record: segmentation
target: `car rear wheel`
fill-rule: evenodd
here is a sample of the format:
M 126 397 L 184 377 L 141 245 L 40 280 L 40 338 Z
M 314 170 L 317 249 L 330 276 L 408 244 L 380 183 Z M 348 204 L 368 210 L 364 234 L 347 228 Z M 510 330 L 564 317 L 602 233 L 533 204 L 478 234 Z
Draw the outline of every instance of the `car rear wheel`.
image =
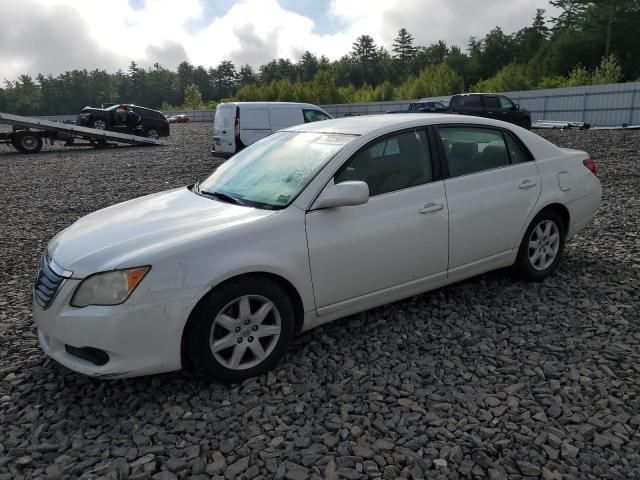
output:
M 210 378 L 226 382 L 236 383 L 266 372 L 272 368 L 282 356 L 293 335 L 295 323 L 293 306 L 286 292 L 276 283 L 263 277 L 248 277 L 226 283 L 215 289 L 202 301 L 194 311 L 185 330 L 183 345 L 188 363 L 198 373 Z
M 43 146 L 43 141 L 40 136 L 30 132 L 18 132 L 15 136 L 14 140 L 12 140 L 12 145 L 21 152 L 26 154 L 35 153 L 39 152 Z
M 516 265 L 517 272 L 526 280 L 533 281 L 540 281 L 552 274 L 557 267 L 564 249 L 564 244 L 566 232 L 562 218 L 554 211 L 550 210 L 539 213 L 531 223 L 526 232 L 519 250 Z
M 157 129 L 150 129 L 146 131 L 146 136 L 149 138 L 158 139 L 160 135 Z
M 97 129 L 100 130 L 106 130 L 106 128 L 107 126 L 105 121 L 101 119 L 96 119 L 91 122 L 91 128 Z

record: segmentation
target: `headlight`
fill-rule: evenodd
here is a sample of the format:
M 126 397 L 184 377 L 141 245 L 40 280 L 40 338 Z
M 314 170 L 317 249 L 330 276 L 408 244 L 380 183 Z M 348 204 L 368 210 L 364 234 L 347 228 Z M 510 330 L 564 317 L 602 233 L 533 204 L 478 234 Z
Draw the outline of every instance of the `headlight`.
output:
M 147 266 L 129 269 L 112 271 L 94 274 L 84 279 L 75 292 L 71 301 L 71 306 L 76 307 L 85 307 L 89 305 L 116 305 L 125 302 L 150 269 L 152 267 Z

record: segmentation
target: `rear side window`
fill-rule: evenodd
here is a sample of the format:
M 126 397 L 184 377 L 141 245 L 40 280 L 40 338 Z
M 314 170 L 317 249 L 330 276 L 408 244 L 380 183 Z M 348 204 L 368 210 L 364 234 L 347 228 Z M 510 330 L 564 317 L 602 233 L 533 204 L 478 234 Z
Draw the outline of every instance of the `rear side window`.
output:
M 525 162 L 529 160 L 529 157 L 525 153 L 517 142 L 513 139 L 511 135 L 505 133 L 506 144 L 510 155 L 511 163 L 516 164 Z
M 482 108 L 482 103 L 480 95 L 470 95 L 468 96 L 454 96 L 451 101 L 451 105 L 455 107 L 478 108 Z
M 451 178 L 502 167 L 509 164 L 509 156 L 503 135 L 501 131 L 482 128 L 458 127 L 440 127 L 438 131 L 445 152 L 449 173 Z
M 485 96 L 484 99 L 485 104 L 486 108 L 500 108 L 500 105 L 497 97 L 493 96 Z
M 432 167 L 426 131 L 412 131 L 397 135 L 391 136 L 374 143 L 350 159 L 343 168 L 334 178 L 335 183 L 358 180 L 366 182 L 369 187 L 370 195 L 372 196 L 413 187 L 431 182 L 433 178 Z
M 309 123 L 313 122 L 327 120 L 331 118 L 322 112 L 317 110 L 308 110 L 304 109 L 303 114 L 305 123 Z

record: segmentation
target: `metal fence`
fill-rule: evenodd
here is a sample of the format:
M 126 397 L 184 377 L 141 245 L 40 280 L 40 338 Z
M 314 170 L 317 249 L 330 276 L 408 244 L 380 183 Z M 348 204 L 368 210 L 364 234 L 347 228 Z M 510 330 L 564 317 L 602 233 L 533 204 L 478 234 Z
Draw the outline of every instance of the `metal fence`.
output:
M 640 125 L 640 82 L 539 90 L 508 92 L 501 92 L 531 112 L 532 120 L 557 120 L 589 123 L 593 126 Z M 372 103 L 324 105 L 323 108 L 335 117 L 381 113 L 393 110 L 408 109 L 410 101 L 400 102 L 376 102 Z M 451 96 L 440 96 L 427 99 L 447 103 Z
M 588 123 L 593 126 L 607 126 L 640 125 L 640 82 L 553 89 L 508 92 L 501 92 L 532 112 L 532 120 L 556 120 Z M 376 114 L 396 110 L 408 109 L 410 103 L 418 100 L 324 105 L 322 107 L 334 117 L 339 117 Z M 215 108 L 189 111 L 164 112 L 168 115 L 185 114 L 194 122 L 213 122 L 215 115 Z M 75 115 L 41 117 L 49 120 L 64 121 L 75 120 Z M 448 103 L 450 96 L 428 98 Z

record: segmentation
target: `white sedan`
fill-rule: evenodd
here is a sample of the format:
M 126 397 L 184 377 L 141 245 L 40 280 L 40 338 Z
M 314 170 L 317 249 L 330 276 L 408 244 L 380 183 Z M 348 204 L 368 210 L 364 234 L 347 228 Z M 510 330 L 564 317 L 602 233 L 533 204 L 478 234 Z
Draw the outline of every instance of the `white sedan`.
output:
M 594 164 L 586 152 L 559 148 L 535 134 L 509 123 L 465 116 L 408 114 L 338 119 L 292 127 L 272 135 L 243 150 L 197 184 L 135 199 L 88 215 L 53 237 L 44 253 L 34 286 L 34 316 L 41 346 L 48 355 L 75 371 L 98 377 L 126 377 L 189 368 L 216 379 L 235 382 L 266 372 L 279 360 L 294 335 L 324 323 L 512 264 L 526 280 L 543 280 L 558 267 L 565 241 L 591 223 L 601 202 L 601 188 Z

